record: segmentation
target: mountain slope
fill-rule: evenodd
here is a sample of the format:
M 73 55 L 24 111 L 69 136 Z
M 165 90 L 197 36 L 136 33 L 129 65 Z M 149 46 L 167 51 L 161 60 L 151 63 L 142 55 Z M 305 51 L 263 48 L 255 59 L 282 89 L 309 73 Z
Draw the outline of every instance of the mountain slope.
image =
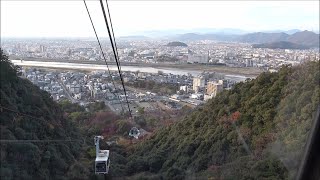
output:
M 267 43 L 259 44 L 253 44 L 252 47 L 255 48 L 261 48 L 278 49 L 307 49 L 310 47 L 302 45 L 294 43 L 293 43 L 286 41 L 280 41 L 278 42 Z
M 252 33 L 241 36 L 238 39 L 238 41 L 248 43 L 269 43 L 277 41 L 285 41 L 289 36 L 288 34 L 284 33 L 266 33 L 258 32 L 256 33 Z
M 49 177 L 53 179 L 69 179 L 67 173 L 74 173 L 81 177 L 82 172 L 86 172 L 82 165 L 74 165 L 80 152 L 81 145 L 80 141 L 69 142 L 65 141 L 69 139 L 74 140 L 81 140 L 81 136 L 79 132 L 71 122 L 64 119 L 62 111 L 56 103 L 50 98 L 50 94 L 33 85 L 30 81 L 17 77 L 14 67 L 8 60 L 1 50 L 1 59 L 0 63 L 1 73 L 1 86 L 0 90 L 1 96 L 1 112 L 0 120 L 1 135 L 1 139 L 10 142 L 1 142 L 1 179 L 48 179 Z M 16 143 L 10 141 L 20 140 Z M 31 141 L 36 140 L 36 142 Z
M 313 47 L 319 47 L 319 34 L 313 33 L 315 32 L 307 31 L 303 31 L 301 32 L 297 32 L 293 34 L 287 38 L 287 41 L 294 43 L 299 44 L 306 46 Z
M 279 36 L 275 36 L 271 38 L 269 37 L 271 36 L 261 35 L 260 39 L 253 35 L 248 35 L 247 37 L 248 39 L 253 38 L 258 38 L 254 40 L 256 41 L 263 44 L 255 44 L 254 47 L 266 48 L 277 49 L 277 48 L 284 49 L 306 49 L 310 48 L 319 47 L 319 34 L 309 31 L 305 31 L 301 32 L 297 32 L 285 38 Z M 262 39 L 267 39 L 270 38 L 268 41 L 271 41 L 267 43 Z
M 186 41 L 203 40 L 208 40 L 225 41 L 232 41 L 236 40 L 237 37 L 239 37 L 239 35 L 223 34 L 216 34 L 212 33 L 204 34 L 190 33 L 186 33 L 188 34 L 183 34 L 177 35 L 174 37 L 172 38 L 174 39 L 182 41 Z
M 222 179 L 282 179 L 293 178 L 298 166 L 302 151 L 314 113 L 319 103 L 319 62 L 310 62 L 300 67 L 284 67 L 277 73 L 263 73 L 254 80 L 249 80 L 244 83 L 239 83 L 231 91 L 225 91 L 174 125 L 162 129 L 149 139 L 137 146 L 132 153 L 126 166 L 128 175 L 144 172 L 141 176 L 149 176 L 153 178 L 176 179 L 183 179 L 187 177 Z
M 198 34 L 194 33 L 188 33 L 184 34 L 178 35 L 175 37 L 173 38 L 179 40 L 183 41 L 187 41 L 198 40 L 202 40 L 204 39 L 203 35 Z
M 183 41 L 204 40 L 212 40 L 226 42 L 237 42 L 248 43 L 259 44 L 274 43 L 287 42 L 297 44 L 297 46 L 302 46 L 307 48 L 314 47 L 319 47 L 319 34 L 309 31 L 298 31 L 292 30 L 290 35 L 286 33 L 282 32 L 276 32 L 272 33 L 262 32 L 250 33 L 242 35 L 223 34 L 215 33 L 200 34 L 194 33 L 190 33 L 182 34 L 172 37 L 172 39 Z
M 301 32 L 301 30 L 297 29 L 293 29 L 289 30 L 283 32 L 290 35 L 291 35 L 298 32 Z

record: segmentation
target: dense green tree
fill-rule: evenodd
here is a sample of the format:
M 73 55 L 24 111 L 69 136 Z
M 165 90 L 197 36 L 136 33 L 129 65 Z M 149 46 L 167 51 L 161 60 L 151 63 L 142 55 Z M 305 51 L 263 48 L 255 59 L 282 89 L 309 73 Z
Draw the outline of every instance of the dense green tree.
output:
M 205 178 L 240 179 L 292 179 L 297 170 L 305 142 L 309 132 L 312 120 L 315 116 L 316 109 L 319 104 L 319 68 L 319 62 L 309 62 L 297 67 L 283 66 L 278 73 L 263 73 L 253 80 L 249 80 L 236 84 L 234 88 L 228 91 L 224 91 L 204 105 L 199 107 L 183 119 L 171 126 L 161 128 L 151 138 L 140 144 L 136 145 L 135 150 L 129 155 L 128 174 L 143 172 L 148 172 L 161 174 L 168 179 L 185 179 L 186 173 Z
M 0 122 L 1 134 L 0 139 L 4 140 L 1 144 L 1 179 L 68 179 L 66 174 L 69 168 L 79 156 L 81 144 L 80 140 L 82 136 L 79 131 L 71 121 L 66 120 L 63 116 L 63 112 L 59 105 L 52 100 L 49 93 L 41 90 L 29 81 L 17 76 L 17 68 L 9 61 L 7 56 L 1 51 L 1 59 L 0 63 L 1 83 L 0 91 L 1 95 L 1 109 Z M 8 140 L 20 140 L 16 143 L 12 142 Z M 64 141 L 69 139 L 76 141 L 73 142 Z

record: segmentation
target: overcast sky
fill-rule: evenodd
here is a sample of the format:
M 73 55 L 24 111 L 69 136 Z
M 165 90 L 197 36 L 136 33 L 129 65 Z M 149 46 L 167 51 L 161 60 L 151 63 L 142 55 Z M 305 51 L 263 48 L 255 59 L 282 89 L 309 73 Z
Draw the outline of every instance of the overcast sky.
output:
M 166 1 L 109 1 L 112 20 L 116 36 L 133 35 L 141 31 L 180 29 L 211 28 L 235 28 L 254 31 L 284 29 L 282 30 L 295 29 L 319 31 L 319 1 L 266 1 L 262 2 L 248 1 Z M 1 0 L 1 37 L 93 37 L 94 35 L 84 4 L 82 0 L 64 1 L 61 0 L 57 1 L 17 1 Z M 91 0 L 87 2 L 100 37 L 106 36 L 106 30 L 99 2 Z

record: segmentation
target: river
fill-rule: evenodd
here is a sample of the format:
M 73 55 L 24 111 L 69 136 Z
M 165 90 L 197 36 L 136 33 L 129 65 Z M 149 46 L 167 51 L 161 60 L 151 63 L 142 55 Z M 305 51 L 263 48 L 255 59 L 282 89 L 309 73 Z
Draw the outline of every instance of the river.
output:
M 12 63 L 16 65 L 23 66 L 37 67 L 56 68 L 72 69 L 93 70 L 105 70 L 106 72 L 107 68 L 106 65 L 88 64 L 75 63 L 55 62 L 30 61 L 22 60 L 24 61 L 18 60 L 11 60 Z M 189 73 L 193 75 L 194 76 L 196 76 L 202 73 L 204 71 L 196 70 L 187 70 L 172 68 L 158 68 L 148 67 L 128 66 L 121 66 L 121 70 L 124 71 L 128 71 L 135 72 L 137 71 L 151 73 L 158 73 L 158 71 L 162 71 L 164 73 L 169 74 L 169 73 L 177 75 L 186 75 Z M 238 81 L 243 81 L 248 77 L 240 75 L 236 75 L 224 74 L 226 79 L 230 79 L 240 82 Z M 110 72 L 111 71 L 117 71 L 117 66 L 113 65 L 109 65 Z

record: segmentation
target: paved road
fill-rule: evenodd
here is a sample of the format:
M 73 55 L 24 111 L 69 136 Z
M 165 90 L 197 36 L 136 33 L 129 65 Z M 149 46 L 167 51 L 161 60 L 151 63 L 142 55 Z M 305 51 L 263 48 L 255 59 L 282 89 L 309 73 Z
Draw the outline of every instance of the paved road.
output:
M 78 103 L 78 101 L 73 98 L 72 97 L 69 92 L 65 85 L 64 84 L 59 78 L 58 81 L 58 82 L 61 87 L 62 85 L 62 87 L 64 90 L 69 100 L 73 103 Z

